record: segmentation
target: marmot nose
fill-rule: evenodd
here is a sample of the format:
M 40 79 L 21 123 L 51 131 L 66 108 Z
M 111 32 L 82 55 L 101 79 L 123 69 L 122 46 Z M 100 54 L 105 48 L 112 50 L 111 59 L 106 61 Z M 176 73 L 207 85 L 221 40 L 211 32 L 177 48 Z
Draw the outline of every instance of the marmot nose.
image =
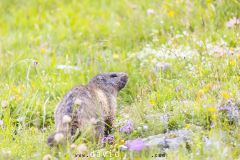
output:
M 121 81 L 125 81 L 125 83 L 128 79 L 128 75 L 126 73 L 123 73 L 122 77 L 121 75 Z
M 126 77 L 127 79 L 128 75 L 129 74 L 122 72 L 120 72 L 120 73 L 122 77 Z

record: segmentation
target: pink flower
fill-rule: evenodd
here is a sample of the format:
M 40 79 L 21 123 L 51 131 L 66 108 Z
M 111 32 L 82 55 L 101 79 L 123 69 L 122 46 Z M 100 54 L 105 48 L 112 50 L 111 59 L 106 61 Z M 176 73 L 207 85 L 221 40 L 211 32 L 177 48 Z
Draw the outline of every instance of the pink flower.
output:
M 144 149 L 145 145 L 143 141 L 141 140 L 143 139 L 137 139 L 133 140 L 129 140 L 125 142 L 125 144 L 128 148 L 130 151 L 140 151 Z
M 240 23 L 240 19 L 235 17 L 231 19 L 226 23 L 226 26 L 230 28 L 234 27 L 234 25 L 239 25 Z
M 102 144 L 106 143 L 110 144 L 114 144 L 114 135 L 109 135 L 105 137 L 101 140 L 101 143 L 104 143 Z
M 123 127 L 119 128 L 119 131 L 124 133 L 128 134 L 132 132 L 134 128 L 133 127 L 133 122 L 130 120 L 127 121 L 127 122 Z
M 2 124 L 4 124 L 2 120 L 0 120 L 0 127 L 4 125 Z
M 148 9 L 147 11 L 147 15 L 151 15 L 155 13 L 156 12 L 152 9 Z

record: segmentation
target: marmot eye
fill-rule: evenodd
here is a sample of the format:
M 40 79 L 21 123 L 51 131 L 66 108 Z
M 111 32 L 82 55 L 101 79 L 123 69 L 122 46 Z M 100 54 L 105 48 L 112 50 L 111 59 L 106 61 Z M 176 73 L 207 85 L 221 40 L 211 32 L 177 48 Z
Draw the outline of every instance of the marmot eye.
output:
M 112 78 L 117 77 L 117 74 L 111 74 L 110 77 Z

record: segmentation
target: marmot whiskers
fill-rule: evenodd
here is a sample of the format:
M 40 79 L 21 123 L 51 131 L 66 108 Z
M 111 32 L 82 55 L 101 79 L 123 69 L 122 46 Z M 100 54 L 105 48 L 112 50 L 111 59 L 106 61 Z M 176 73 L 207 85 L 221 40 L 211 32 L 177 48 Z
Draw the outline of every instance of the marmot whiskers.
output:
M 55 112 L 55 116 L 56 132 L 49 137 L 47 143 L 51 146 L 58 144 L 64 140 L 68 139 L 75 140 L 79 133 L 83 133 L 88 130 L 91 131 L 86 134 L 93 133 L 94 137 L 98 140 L 109 134 L 112 126 L 115 115 L 117 104 L 116 100 L 118 92 L 126 85 L 128 78 L 127 73 L 115 72 L 110 73 L 103 73 L 99 74 L 92 78 L 88 84 L 84 86 L 75 87 L 68 92 L 58 106 Z

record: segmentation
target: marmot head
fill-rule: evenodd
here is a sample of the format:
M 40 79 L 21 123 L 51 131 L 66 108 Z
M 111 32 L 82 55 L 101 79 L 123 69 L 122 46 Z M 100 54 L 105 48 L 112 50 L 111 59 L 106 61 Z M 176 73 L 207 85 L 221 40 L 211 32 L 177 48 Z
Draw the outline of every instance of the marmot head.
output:
M 128 80 L 128 75 L 126 73 L 120 72 L 111 72 L 107 73 L 103 73 L 99 74 L 92 78 L 89 84 L 92 84 L 101 89 L 107 90 L 110 91 L 119 91 L 123 88 L 124 88 Z

